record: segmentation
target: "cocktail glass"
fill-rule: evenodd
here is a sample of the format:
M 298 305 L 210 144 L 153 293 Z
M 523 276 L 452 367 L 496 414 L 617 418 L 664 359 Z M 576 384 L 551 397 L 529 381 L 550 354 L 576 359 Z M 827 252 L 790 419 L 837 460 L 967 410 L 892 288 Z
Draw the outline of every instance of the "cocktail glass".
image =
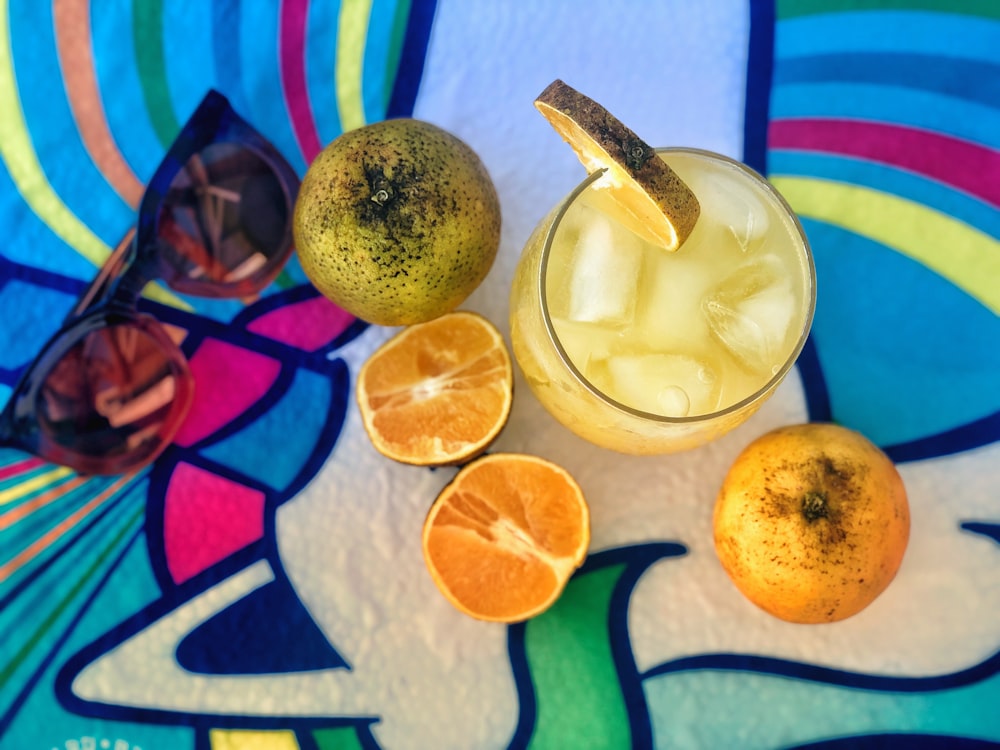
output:
M 619 208 L 597 181 L 607 178 L 601 171 L 592 173 L 540 222 L 526 244 L 515 273 L 510 299 L 510 323 L 514 356 L 533 393 L 556 420 L 595 445 L 630 454 L 661 454 L 694 448 L 715 439 L 747 420 L 774 392 L 797 360 L 810 330 L 816 299 L 815 267 L 805 233 L 792 209 L 765 179 L 749 167 L 722 155 L 697 149 L 669 148 L 657 152 L 697 195 L 702 212 L 689 238 L 674 254 L 644 242 L 614 219 Z

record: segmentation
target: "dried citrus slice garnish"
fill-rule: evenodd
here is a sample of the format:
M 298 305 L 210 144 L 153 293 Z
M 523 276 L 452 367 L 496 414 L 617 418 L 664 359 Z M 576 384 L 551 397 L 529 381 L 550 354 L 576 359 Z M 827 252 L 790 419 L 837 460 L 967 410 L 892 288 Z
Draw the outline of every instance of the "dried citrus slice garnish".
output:
M 423 556 L 434 583 L 457 609 L 477 619 L 504 622 L 519 622 L 541 613 L 556 601 L 571 575 L 585 559 L 590 539 L 589 510 L 579 485 L 565 469 L 540 457 L 500 452 L 484 456 L 463 467 L 435 501 L 424 523 L 422 542 Z
M 554 128 L 573 149 L 589 173 L 604 169 L 607 173 L 593 186 L 607 191 L 619 208 L 621 222 L 645 240 L 671 251 L 676 251 L 693 229 L 700 213 L 698 198 L 673 170 L 660 158 L 650 146 L 601 105 L 560 80 L 555 80 L 535 99 L 535 106 Z
M 429 466 L 459 463 L 479 454 L 494 440 L 506 423 L 511 409 L 513 380 L 511 361 L 503 338 L 494 325 L 480 315 L 469 312 L 453 312 L 427 322 L 407 327 L 376 350 L 359 370 L 356 394 L 364 426 L 376 449 L 385 456 L 404 463 Z

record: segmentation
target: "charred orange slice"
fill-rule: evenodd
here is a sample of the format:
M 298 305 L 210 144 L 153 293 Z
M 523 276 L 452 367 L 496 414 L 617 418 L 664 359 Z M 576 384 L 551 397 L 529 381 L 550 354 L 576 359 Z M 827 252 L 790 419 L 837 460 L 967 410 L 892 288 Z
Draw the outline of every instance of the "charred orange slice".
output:
M 619 220 L 643 239 L 669 251 L 676 251 L 694 228 L 701 211 L 697 197 L 673 170 L 656 154 L 655 150 L 601 105 L 560 80 L 555 80 L 535 99 L 535 106 L 552 126 L 573 149 L 589 173 L 605 169 L 605 175 L 595 182 L 593 187 L 607 192 L 619 209 Z

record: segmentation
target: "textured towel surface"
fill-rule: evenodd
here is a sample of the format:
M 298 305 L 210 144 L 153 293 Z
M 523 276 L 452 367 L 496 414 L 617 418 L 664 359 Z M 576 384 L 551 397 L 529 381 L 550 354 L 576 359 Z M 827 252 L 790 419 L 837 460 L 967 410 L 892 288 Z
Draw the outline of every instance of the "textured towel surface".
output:
M 314 293 L 295 261 L 253 302 L 205 301 L 155 287 L 141 305 L 177 330 L 197 384 L 194 407 L 175 441 L 151 468 L 134 477 L 86 478 L 9 448 L 0 448 L 0 743 L 2 750 L 250 750 L 572 748 L 984 747 L 1000 744 L 1000 252 L 1000 11 L 991 0 L 752 0 L 496 3 L 485 0 L 378 0 L 178 3 L 0 0 L 0 404 L 134 219 L 144 185 L 207 88 L 217 88 L 303 172 L 320 148 L 346 129 L 391 116 L 418 116 L 455 132 L 480 153 L 499 189 L 504 220 L 497 265 L 467 303 L 507 332 L 507 295 L 516 259 L 534 224 L 584 175 L 574 156 L 532 107 L 532 99 L 556 77 L 600 100 L 652 143 L 719 150 L 765 172 L 799 214 L 814 250 L 820 293 L 812 335 L 793 373 L 760 412 L 729 436 L 696 451 L 653 459 L 610 454 L 581 442 L 546 414 L 519 379 L 512 416 L 495 449 L 533 452 L 561 463 L 577 477 L 593 507 L 592 553 L 552 611 L 510 628 L 466 619 L 439 597 L 420 559 L 420 527 L 428 505 L 452 473 L 395 465 L 374 453 L 362 429 L 350 389 L 360 363 L 391 331 L 361 324 Z M 793 626 L 757 611 L 727 581 L 711 547 L 711 507 L 725 470 L 744 444 L 774 426 L 809 420 L 832 420 L 862 431 L 896 459 L 910 495 L 913 534 L 900 573 L 886 593 L 860 615 L 833 626 Z

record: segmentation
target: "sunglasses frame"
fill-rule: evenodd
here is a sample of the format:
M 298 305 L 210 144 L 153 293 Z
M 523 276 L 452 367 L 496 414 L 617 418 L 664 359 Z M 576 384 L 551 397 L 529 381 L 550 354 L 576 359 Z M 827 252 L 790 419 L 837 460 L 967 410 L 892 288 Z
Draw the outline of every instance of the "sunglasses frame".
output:
M 174 438 L 193 400 L 194 384 L 185 356 L 155 316 L 139 311 L 138 303 L 145 285 L 159 279 L 181 293 L 209 297 L 246 297 L 260 291 L 276 278 L 292 253 L 291 218 L 299 183 L 298 175 L 275 147 L 234 111 L 225 96 L 210 89 L 176 138 L 153 175 L 140 202 L 136 224 L 114 250 L 68 314 L 59 330 L 54 333 L 22 374 L 0 416 L 0 445 L 17 448 L 84 474 L 118 474 L 134 472 L 154 460 Z M 159 227 L 160 211 L 173 182 L 194 156 L 219 143 L 233 143 L 262 159 L 271 169 L 284 194 L 288 221 L 280 247 L 249 281 L 245 279 L 232 284 L 189 281 L 169 259 L 182 253 L 165 253 Z M 86 337 L 98 330 L 125 324 L 149 337 L 166 355 L 175 383 L 170 415 L 162 421 L 156 441 L 145 441 L 138 449 L 99 457 L 75 451 L 57 442 L 41 425 L 37 409 L 40 391 L 57 364 Z

